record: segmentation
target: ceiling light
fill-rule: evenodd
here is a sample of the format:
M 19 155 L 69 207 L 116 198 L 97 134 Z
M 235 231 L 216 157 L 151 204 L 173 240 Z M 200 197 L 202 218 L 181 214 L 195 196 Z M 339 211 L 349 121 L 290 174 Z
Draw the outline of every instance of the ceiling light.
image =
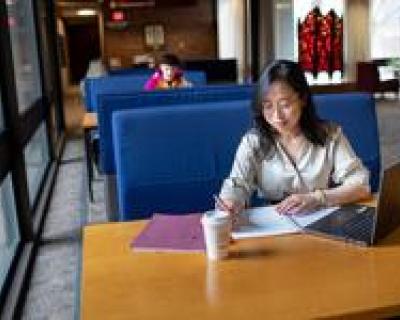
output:
M 78 10 L 77 11 L 77 15 L 80 16 L 93 16 L 97 15 L 97 14 L 96 10 L 92 9 L 80 9 Z

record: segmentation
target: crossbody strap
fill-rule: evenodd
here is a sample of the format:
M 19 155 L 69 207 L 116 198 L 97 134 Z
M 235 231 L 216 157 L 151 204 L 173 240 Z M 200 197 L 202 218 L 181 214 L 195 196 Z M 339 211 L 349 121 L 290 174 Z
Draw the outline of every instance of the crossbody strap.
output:
M 299 180 L 302 186 L 308 191 L 312 191 L 314 190 L 310 190 L 309 186 L 306 183 L 295 161 L 294 160 L 283 145 L 282 144 L 277 142 L 277 143 L 285 155 L 288 159 L 290 163 L 294 169 Z

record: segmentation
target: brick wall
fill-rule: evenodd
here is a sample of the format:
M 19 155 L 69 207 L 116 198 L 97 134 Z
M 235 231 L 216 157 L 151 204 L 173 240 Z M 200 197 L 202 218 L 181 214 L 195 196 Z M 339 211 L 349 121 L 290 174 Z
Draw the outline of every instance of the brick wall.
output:
M 120 58 L 122 66 L 128 66 L 132 63 L 132 56 L 144 54 L 158 55 L 164 51 L 173 52 L 183 59 L 216 58 L 217 54 L 216 29 L 216 24 L 214 20 L 213 5 L 213 0 L 198 0 L 195 5 L 151 8 L 141 8 L 131 9 L 128 13 L 128 18 L 131 24 L 128 28 L 122 31 L 109 30 L 106 26 L 104 33 L 104 53 L 107 59 L 111 57 Z M 151 48 L 146 47 L 144 41 L 144 26 L 150 24 L 163 24 L 165 32 L 165 47 L 156 52 Z

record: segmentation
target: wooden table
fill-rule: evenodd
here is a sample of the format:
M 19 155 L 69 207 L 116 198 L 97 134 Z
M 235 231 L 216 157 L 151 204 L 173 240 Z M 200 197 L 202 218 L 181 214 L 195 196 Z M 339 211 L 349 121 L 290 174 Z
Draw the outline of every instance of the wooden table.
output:
M 85 151 L 87 168 L 88 182 L 88 187 L 90 200 L 93 201 L 92 181 L 93 179 L 93 161 L 92 157 L 93 153 L 93 150 L 91 142 L 90 133 L 93 130 L 97 129 L 98 125 L 97 113 L 93 112 L 86 112 L 83 116 L 81 123 L 81 125 L 84 131 L 84 137 Z
M 97 113 L 95 112 L 87 112 L 83 115 L 82 119 L 81 124 L 84 129 L 93 129 L 97 128 L 98 124 Z
M 363 319 L 400 314 L 400 229 L 393 233 L 377 247 L 365 248 L 313 236 L 300 234 L 236 241 L 231 247 L 229 259 L 218 262 L 208 262 L 203 254 L 133 252 L 128 244 L 140 231 L 146 222 L 126 222 L 122 223 L 112 223 L 86 227 L 84 231 L 82 281 L 81 286 L 81 319 L 259 319 L 305 319 L 321 317 L 333 318 L 340 317 Z

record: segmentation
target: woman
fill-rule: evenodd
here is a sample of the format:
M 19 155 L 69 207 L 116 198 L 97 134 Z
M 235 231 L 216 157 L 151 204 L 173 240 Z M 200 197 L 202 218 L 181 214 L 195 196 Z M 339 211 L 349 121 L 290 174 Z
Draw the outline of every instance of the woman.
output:
M 276 204 L 276 210 L 281 214 L 296 214 L 309 212 L 323 206 L 332 206 L 356 201 L 370 196 L 369 173 L 355 154 L 339 126 L 321 120 L 317 117 L 309 86 L 301 69 L 295 62 L 279 60 L 267 67 L 260 78 L 256 99 L 253 104 L 254 126 L 243 138 L 238 148 L 230 175 L 224 182 L 219 196 L 224 204 L 220 209 L 236 214 L 246 207 L 253 192 L 257 189 L 267 200 Z
M 166 54 L 161 57 L 158 69 L 146 83 L 144 87 L 145 90 L 163 89 L 185 87 L 189 87 L 193 85 L 183 77 L 183 73 L 179 59 L 175 55 L 171 54 Z

